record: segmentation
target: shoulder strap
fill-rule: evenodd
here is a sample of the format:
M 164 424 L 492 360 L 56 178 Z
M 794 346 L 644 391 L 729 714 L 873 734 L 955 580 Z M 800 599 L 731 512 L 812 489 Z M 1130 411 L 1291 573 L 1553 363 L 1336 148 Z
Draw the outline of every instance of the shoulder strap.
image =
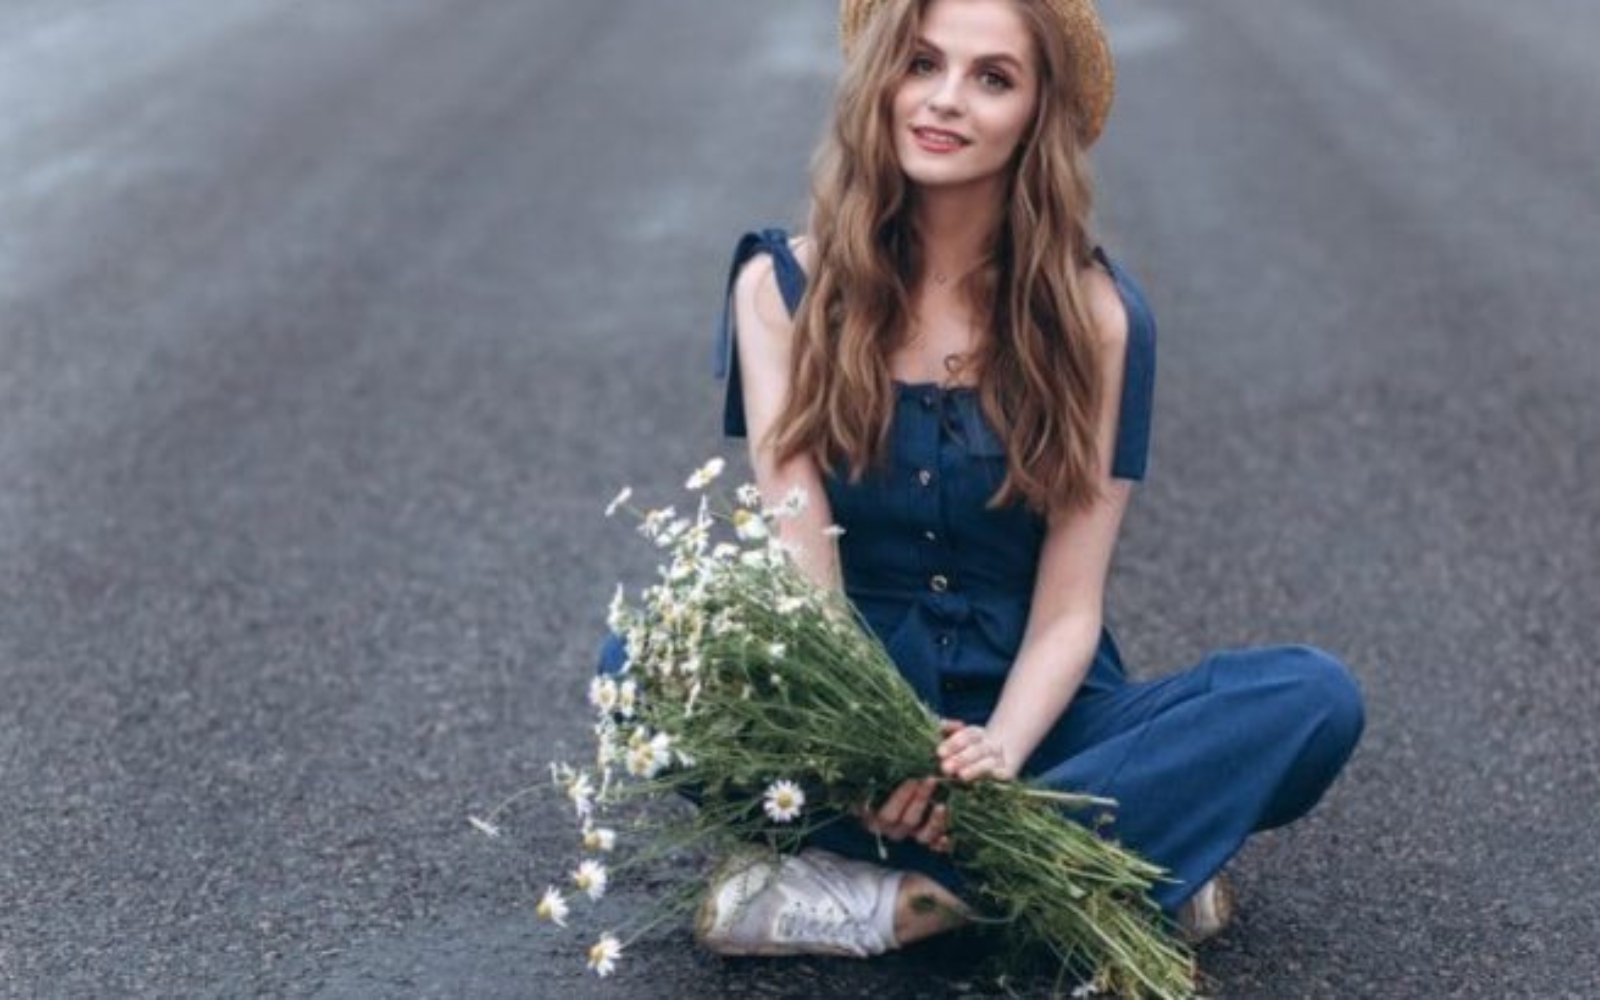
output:
M 1125 371 L 1120 401 L 1116 443 L 1112 465 L 1112 475 L 1118 479 L 1143 480 L 1146 471 L 1153 413 L 1153 400 L 1155 369 L 1156 325 L 1148 300 L 1134 278 L 1097 245 L 1093 253 L 1112 277 L 1124 306 L 1128 322 Z
M 747 433 L 734 325 L 733 304 L 733 287 L 741 268 L 759 252 L 771 255 L 779 291 L 791 316 L 797 311 L 805 291 L 806 277 L 789 244 L 788 234 L 781 228 L 768 228 L 746 234 L 738 241 L 728 275 L 714 357 L 714 369 L 717 378 L 726 380 L 723 421 L 724 435 L 731 437 L 744 437 Z

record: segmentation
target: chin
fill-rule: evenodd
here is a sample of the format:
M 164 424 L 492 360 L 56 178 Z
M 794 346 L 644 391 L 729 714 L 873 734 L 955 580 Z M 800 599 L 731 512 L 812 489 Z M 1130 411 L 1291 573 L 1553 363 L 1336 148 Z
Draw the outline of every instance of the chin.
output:
M 910 183 L 918 187 L 947 189 L 976 187 L 996 179 L 993 173 L 976 173 L 969 170 L 930 169 L 924 165 L 902 166 L 902 172 Z
M 946 161 L 932 160 L 925 156 L 917 155 L 915 150 L 908 155 L 903 151 L 900 157 L 900 165 L 903 175 L 914 185 L 932 188 L 946 188 L 971 186 L 994 180 L 1001 171 L 976 169 L 969 163 L 958 164 Z

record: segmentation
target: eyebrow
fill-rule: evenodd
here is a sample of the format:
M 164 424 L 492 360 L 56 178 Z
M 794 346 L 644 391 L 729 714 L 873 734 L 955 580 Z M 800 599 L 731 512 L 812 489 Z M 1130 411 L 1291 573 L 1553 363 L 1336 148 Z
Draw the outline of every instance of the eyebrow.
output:
M 1021 61 L 1007 51 L 976 56 L 973 62 L 1007 64 L 1016 72 L 1020 74 L 1024 72 L 1025 68 Z M 923 37 L 919 36 L 915 42 L 920 47 L 928 49 L 940 55 L 946 54 L 940 47 Z

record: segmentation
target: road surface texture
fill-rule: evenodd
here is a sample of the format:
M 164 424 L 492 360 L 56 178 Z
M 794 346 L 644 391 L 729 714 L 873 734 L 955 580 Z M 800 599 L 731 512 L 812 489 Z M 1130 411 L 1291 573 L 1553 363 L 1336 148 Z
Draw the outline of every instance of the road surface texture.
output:
M 279 0 L 13 0 L 0 11 L 0 913 L 0 994 L 19 997 L 919 997 L 1008 995 L 982 967 L 936 946 L 875 961 L 723 962 L 695 952 L 681 926 L 637 943 L 604 985 L 583 970 L 581 937 L 534 922 L 536 895 L 572 861 L 573 827 L 555 802 L 535 796 L 509 810 L 498 842 L 465 822 L 585 746 L 585 676 L 612 586 L 649 572 L 649 552 L 600 510 L 622 482 L 660 499 L 720 443 L 708 354 L 728 254 L 743 228 L 802 217 L 806 167 L 837 65 L 830 2 L 600 0 Z M 1600 8 L 1587 0 L 1107 2 L 1121 73 L 1119 104 L 1097 156 L 1103 238 L 1150 289 L 1163 330 L 1153 460 L 1118 552 L 1108 612 L 1137 671 L 1158 674 L 1226 645 L 1301 640 L 1334 649 L 1352 664 L 1368 697 L 1368 734 L 1345 776 L 1309 821 L 1253 842 L 1235 864 L 1243 917 L 1201 956 L 1216 997 L 1599 997 L 1600 587 Z M 603 905 L 602 920 L 646 903 L 650 887 L 631 880 Z

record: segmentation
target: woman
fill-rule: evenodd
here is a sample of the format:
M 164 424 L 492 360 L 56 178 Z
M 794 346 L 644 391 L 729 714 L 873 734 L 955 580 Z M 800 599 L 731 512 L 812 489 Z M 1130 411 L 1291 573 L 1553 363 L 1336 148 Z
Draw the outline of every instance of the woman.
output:
M 1314 806 L 1353 750 L 1363 724 L 1360 697 L 1346 669 L 1324 653 L 1303 646 L 1220 652 L 1184 672 L 1130 683 L 1101 615 L 1105 580 L 1132 483 L 1144 474 L 1154 360 L 1154 320 L 1133 280 L 1092 243 L 1086 149 L 1098 134 L 1111 99 L 1110 55 L 1090 0 L 845 0 L 841 16 L 848 55 L 830 135 L 817 157 L 809 236 L 791 241 L 774 230 L 741 241 L 732 278 L 727 431 L 748 436 L 758 486 L 771 498 L 800 486 L 813 501 L 783 529 L 805 571 L 819 583 L 843 587 L 920 695 L 946 718 L 935 776 L 905 783 L 856 823 L 829 825 L 804 852 L 779 864 L 742 862 L 714 878 L 697 922 L 697 938 L 724 954 L 874 954 L 959 925 L 965 915 L 935 780 L 1032 780 L 1118 800 L 1112 834 L 1173 873 L 1154 895 L 1193 940 L 1217 932 L 1231 909 L 1216 873 L 1251 832 L 1290 822 Z M 823 531 L 833 523 L 846 529 L 836 548 Z

